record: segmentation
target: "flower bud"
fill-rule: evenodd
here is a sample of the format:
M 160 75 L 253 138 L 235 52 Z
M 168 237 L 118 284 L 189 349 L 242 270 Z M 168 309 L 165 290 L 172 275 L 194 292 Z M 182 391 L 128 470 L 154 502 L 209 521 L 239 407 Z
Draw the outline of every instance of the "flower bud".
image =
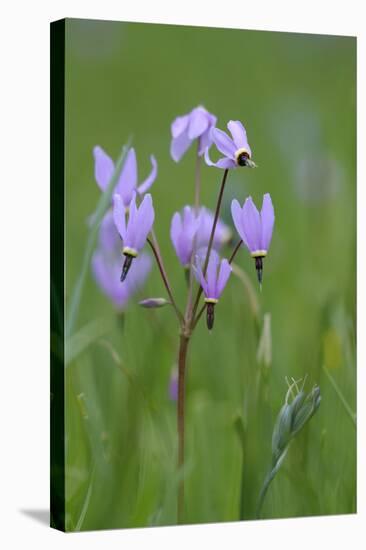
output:
M 160 308 L 170 304 L 170 303 L 172 303 L 164 298 L 157 297 L 159 298 L 148 298 L 143 300 L 139 302 L 139 305 L 145 308 L 151 309 L 154 308 Z
M 271 367 L 272 359 L 272 349 L 271 326 L 271 313 L 265 313 L 263 317 L 263 327 L 258 346 L 257 351 L 257 362 L 267 368 Z
M 280 411 L 275 424 L 272 437 L 272 461 L 270 469 L 264 481 L 259 497 L 257 509 L 257 518 L 259 518 L 264 499 L 270 484 L 280 468 L 285 458 L 291 442 L 299 432 L 310 419 L 319 407 L 321 399 L 319 386 L 315 386 L 307 396 L 302 387 L 299 391 L 297 382 L 293 381 L 286 394 L 285 402 Z M 292 393 L 294 388 L 298 391 L 294 398 L 289 403 L 289 397 Z

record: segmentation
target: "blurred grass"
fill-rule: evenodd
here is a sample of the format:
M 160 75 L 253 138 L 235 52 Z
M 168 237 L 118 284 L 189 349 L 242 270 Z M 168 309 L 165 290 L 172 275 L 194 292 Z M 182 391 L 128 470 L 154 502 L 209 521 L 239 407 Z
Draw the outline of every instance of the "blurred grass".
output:
M 93 176 L 92 147 L 98 143 L 115 158 L 130 135 L 136 148 L 141 180 L 149 170 L 149 154 L 156 154 L 160 172 L 153 189 L 157 232 L 164 257 L 180 305 L 184 301 L 185 283 L 168 236 L 172 212 L 193 201 L 194 154 L 191 150 L 177 166 L 169 157 L 170 123 L 179 114 L 185 113 L 200 103 L 218 116 L 221 129 L 229 119 L 240 119 L 246 125 L 258 170 L 234 170 L 229 176 L 222 216 L 230 223 L 229 206 L 233 195 L 242 200 L 250 193 L 258 203 L 264 192 L 271 192 L 277 220 L 271 250 L 265 262 L 263 293 L 258 294 L 252 260 L 243 250 L 236 262 L 250 277 L 260 305 L 260 315 L 271 313 L 272 363 L 261 379 L 257 361 L 258 329 L 243 282 L 233 276 L 217 309 L 214 334 L 208 334 L 203 322 L 199 325 L 190 347 L 187 386 L 187 414 L 186 519 L 192 523 L 253 518 L 260 487 L 269 464 L 273 424 L 286 392 L 285 376 L 299 378 L 307 374 L 310 383 L 319 383 L 323 398 L 318 413 L 291 448 L 282 469 L 269 489 L 262 517 L 284 517 L 355 512 L 356 500 L 355 429 L 322 366 L 330 371 L 351 409 L 355 410 L 356 369 L 355 362 L 355 230 L 356 225 L 355 104 L 356 43 L 354 38 L 94 21 L 67 20 L 66 63 L 66 306 L 80 269 L 88 234 L 87 217 L 94 212 L 100 194 Z M 176 477 L 175 465 L 175 407 L 168 397 L 168 383 L 177 352 L 177 330 L 171 310 L 149 312 L 130 304 L 123 325 L 112 323 L 104 337 L 76 356 L 67 369 L 66 448 L 67 529 L 75 530 L 174 524 Z M 84 287 L 76 329 L 114 315 L 89 273 Z M 221 176 L 216 169 L 203 168 L 203 201 L 213 209 Z M 154 268 L 142 296 L 164 295 L 158 271 Z M 239 414 L 245 428 L 245 448 L 238 436 L 235 424 Z

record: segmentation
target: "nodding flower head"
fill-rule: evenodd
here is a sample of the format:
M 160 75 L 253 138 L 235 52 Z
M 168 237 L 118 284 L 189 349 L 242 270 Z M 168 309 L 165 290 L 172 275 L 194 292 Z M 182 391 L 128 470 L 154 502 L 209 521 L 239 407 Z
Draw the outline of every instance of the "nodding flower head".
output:
M 127 209 L 135 192 L 141 196 L 151 187 L 157 176 L 157 163 L 154 156 L 150 157 L 152 168 L 150 173 L 146 179 L 138 186 L 138 175 L 136 155 L 134 148 L 130 148 L 126 156 L 118 181 L 113 192 L 121 196 L 124 205 Z M 105 191 L 112 177 L 115 167 L 114 162 L 104 151 L 100 146 L 96 146 L 93 151 L 95 162 L 95 178 L 102 191 Z
M 207 246 L 209 242 L 214 221 L 214 213 L 205 207 L 201 207 L 199 213 L 200 223 L 197 232 L 196 243 L 197 249 Z M 217 222 L 216 228 L 213 241 L 213 247 L 217 250 L 231 239 L 232 233 L 229 227 L 219 218 Z
M 217 120 L 215 116 L 207 111 L 203 106 L 198 106 L 189 113 L 185 115 L 177 117 L 173 122 L 171 126 L 172 142 L 171 140 L 170 152 L 174 161 L 178 162 L 189 148 L 193 141 L 199 139 L 198 148 L 198 153 L 201 157 L 205 151 L 205 149 L 211 145 L 210 132 L 211 128 L 215 126 Z
M 268 193 L 263 196 L 262 208 L 260 214 L 251 197 L 247 197 L 242 208 L 237 200 L 232 200 L 231 209 L 234 224 L 241 238 L 255 260 L 258 278 L 260 285 L 262 281 L 263 259 L 267 254 L 270 244 L 272 236 L 275 217 L 272 203 L 270 195 Z
M 200 223 L 200 219 L 196 216 L 194 208 L 189 206 L 185 206 L 182 214 L 177 212 L 173 215 L 170 232 L 171 239 L 178 258 L 180 262 L 184 267 L 188 267 L 190 263 L 194 245 L 194 239 Z
M 215 166 L 224 169 L 229 169 L 236 168 L 240 166 L 253 168 L 257 166 L 251 159 L 252 156 L 251 149 L 248 142 L 246 131 L 243 125 L 240 121 L 234 121 L 230 120 L 227 125 L 232 137 L 231 139 L 225 132 L 217 128 L 213 128 L 210 133 L 211 140 L 214 142 L 218 150 L 226 156 L 219 159 L 216 163 L 212 162 L 209 156 L 207 147 L 205 154 L 206 163 L 210 166 Z
M 112 253 L 112 252 L 119 253 L 120 250 L 121 240 L 114 222 L 113 214 L 113 210 L 109 209 L 104 216 L 101 222 L 99 230 L 98 243 L 99 248 Z
M 197 250 L 208 245 L 214 220 L 214 216 L 213 212 L 204 207 L 200 208 L 197 215 L 194 207 L 190 206 L 185 206 L 182 213 L 176 212 L 172 217 L 170 236 L 178 258 L 180 262 L 185 268 L 189 267 L 193 250 Z M 231 238 L 231 233 L 230 229 L 223 221 L 219 219 L 217 224 L 213 242 L 213 248 L 218 249 Z
M 152 262 L 150 256 L 144 253 L 139 256 L 131 267 L 130 275 L 125 284 L 121 285 L 120 280 L 120 253 L 99 247 L 94 253 L 92 260 L 92 269 L 95 280 L 102 291 L 111 301 L 118 311 L 123 311 L 126 307 L 129 300 L 143 285 L 150 271 Z
M 120 195 L 116 194 L 114 197 L 114 210 L 113 208 L 114 221 L 123 243 L 123 247 L 122 252 L 125 256 L 125 260 L 123 265 L 121 277 L 121 283 L 125 280 L 133 259 L 137 257 L 138 254 L 145 244 L 148 235 L 152 228 L 154 220 L 154 211 L 151 194 L 146 194 L 139 207 L 136 206 L 136 195 L 135 193 L 130 204 L 128 210 L 124 207 L 123 201 Z M 125 220 L 128 213 L 128 221 Z
M 196 277 L 202 288 L 207 306 L 207 325 L 209 330 L 213 329 L 214 319 L 214 309 L 229 279 L 232 269 L 227 259 L 220 260 L 219 256 L 215 250 L 211 250 L 210 256 L 205 275 L 204 276 L 203 270 L 207 249 L 204 249 L 199 251 L 196 257 L 196 261 L 193 269 Z

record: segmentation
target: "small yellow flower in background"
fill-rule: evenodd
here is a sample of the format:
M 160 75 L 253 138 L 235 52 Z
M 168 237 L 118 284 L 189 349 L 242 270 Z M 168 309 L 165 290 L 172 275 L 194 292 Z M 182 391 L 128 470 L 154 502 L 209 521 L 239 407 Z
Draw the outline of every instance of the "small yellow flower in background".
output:
M 340 337 L 336 329 L 334 328 L 330 328 L 324 333 L 323 340 L 323 350 L 324 364 L 326 368 L 333 369 L 337 369 L 341 367 L 342 363 L 342 345 Z

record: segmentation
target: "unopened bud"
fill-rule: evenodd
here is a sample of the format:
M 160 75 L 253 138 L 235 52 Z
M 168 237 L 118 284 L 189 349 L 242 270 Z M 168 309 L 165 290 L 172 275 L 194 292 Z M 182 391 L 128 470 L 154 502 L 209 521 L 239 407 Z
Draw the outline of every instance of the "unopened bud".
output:
M 143 300 L 139 302 L 139 305 L 145 308 L 160 308 L 170 304 L 170 302 L 164 298 L 158 298 L 160 297 L 156 298 L 148 298 Z
M 265 313 L 263 319 L 263 327 L 258 346 L 257 353 L 257 361 L 260 365 L 264 365 L 266 367 L 270 367 L 272 362 L 272 350 L 271 327 L 271 317 L 270 313 Z
M 281 466 L 285 458 L 291 442 L 297 434 L 313 415 L 319 407 L 321 399 L 319 386 L 315 386 L 308 395 L 304 392 L 303 387 L 299 390 L 297 381 L 293 380 L 293 384 L 290 385 L 286 395 L 285 402 L 281 409 L 276 421 L 273 432 L 272 441 L 272 463 L 269 471 L 264 481 L 259 497 L 256 516 L 259 518 L 262 507 L 268 488 Z M 292 395 L 295 388 L 297 393 L 289 403 L 290 393 Z

